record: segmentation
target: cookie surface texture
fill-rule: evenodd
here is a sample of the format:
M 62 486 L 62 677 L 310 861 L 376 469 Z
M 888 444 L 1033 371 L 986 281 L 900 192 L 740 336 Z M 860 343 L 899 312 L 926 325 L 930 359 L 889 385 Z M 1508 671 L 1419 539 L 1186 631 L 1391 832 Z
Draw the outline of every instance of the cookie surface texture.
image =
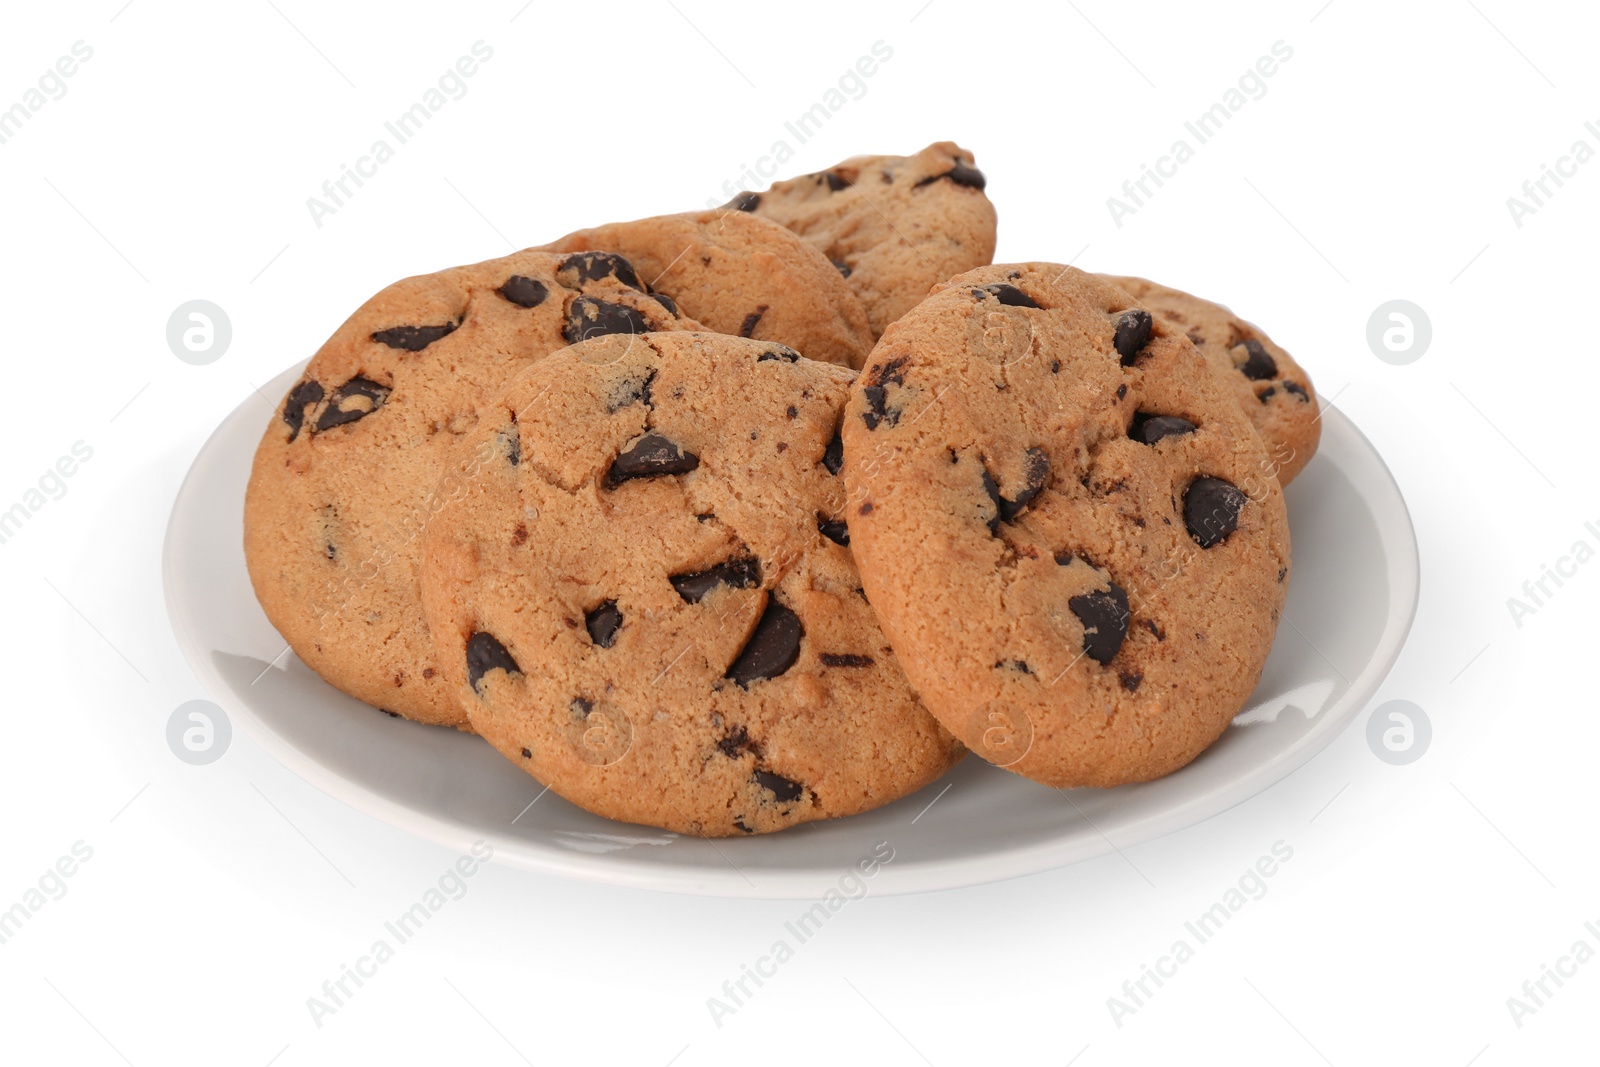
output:
M 1289 534 L 1283 498 L 1262 444 L 1231 394 L 1182 332 L 1097 277 L 1052 263 L 985 267 L 953 279 L 893 326 L 876 347 L 851 394 L 843 429 L 848 524 L 867 594 L 907 674 L 934 715 L 982 757 L 1052 786 L 1110 786 L 1155 778 L 1185 765 L 1219 736 L 1253 690 L 1270 649 L 1289 580 Z
M 863 596 L 849 549 L 836 437 L 853 372 L 773 344 L 713 334 L 672 333 L 602 339 L 556 354 L 518 377 L 464 447 L 472 453 L 505 435 L 519 441 L 519 462 L 488 466 L 429 523 L 424 546 L 424 593 L 438 660 L 483 738 L 558 794 L 601 816 L 711 837 L 758 833 L 877 808 L 941 775 L 964 751 L 916 700 Z
M 776 342 L 797 350 L 809 358 L 858 368 L 874 342 L 863 306 L 843 277 L 818 251 L 780 224 L 737 211 L 726 209 L 642 219 L 576 231 L 542 248 L 565 252 L 607 249 L 626 256 L 652 291 L 669 296 L 683 313 L 716 332 Z
M 1142 278 L 1101 275 L 1103 279 L 1121 287 L 1143 306 L 1184 333 L 1224 378 L 1265 443 L 1281 484 L 1287 486 L 1314 456 L 1320 439 L 1321 420 L 1314 387 L 1307 372 L 1282 348 L 1257 327 L 1237 317 L 1227 307 Z
M 823 171 L 779 182 L 764 192 L 741 193 L 729 206 L 779 222 L 809 241 L 845 275 L 865 306 L 874 338 L 925 296 L 934 284 L 992 261 L 996 237 L 996 211 L 985 193 L 986 180 L 971 153 L 950 142 L 938 142 L 911 156 L 858 156 Z
M 257 452 L 246 498 L 245 548 L 254 589 L 269 619 L 304 662 L 337 688 L 375 706 L 422 722 L 461 726 L 467 721 L 457 698 L 435 666 L 421 606 L 417 561 L 423 524 L 451 490 L 440 481 L 453 472 L 457 483 L 484 459 L 467 458 L 463 470 L 446 467 L 454 443 L 478 426 L 480 409 L 516 371 L 569 343 L 608 332 L 700 328 L 636 287 L 631 266 L 617 257 L 524 253 L 397 282 L 369 300 L 323 345 L 272 417 Z

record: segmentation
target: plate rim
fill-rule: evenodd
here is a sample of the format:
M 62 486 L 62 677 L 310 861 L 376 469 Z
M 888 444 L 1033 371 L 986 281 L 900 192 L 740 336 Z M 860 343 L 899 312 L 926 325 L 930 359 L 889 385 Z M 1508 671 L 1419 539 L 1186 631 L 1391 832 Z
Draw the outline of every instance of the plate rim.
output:
M 1351 478 L 1363 498 L 1375 504 L 1374 492 L 1388 498 L 1376 524 L 1388 571 L 1391 605 L 1373 653 L 1347 688 L 1292 745 L 1230 783 L 1111 828 L 1118 842 L 1101 832 L 1102 847 L 1073 840 L 1047 840 L 979 857 L 953 857 L 882 866 L 872 886 L 872 895 L 888 896 L 972 887 L 1054 870 L 1153 840 L 1212 819 L 1292 775 L 1341 733 L 1375 694 L 1399 658 L 1416 617 L 1420 591 L 1420 553 L 1409 508 L 1393 472 L 1369 438 L 1341 410 L 1319 399 L 1325 434 L 1347 435 L 1370 480 Z M 785 883 L 818 875 L 815 866 L 764 867 L 755 883 L 741 871 L 607 863 L 605 855 L 566 850 L 520 838 L 496 837 L 475 826 L 385 797 L 357 780 L 331 770 L 257 714 L 218 673 L 178 601 L 180 513 L 191 501 L 201 462 L 252 403 L 253 396 L 269 397 L 256 389 L 221 419 L 195 453 L 174 497 L 162 543 L 162 586 L 169 625 L 187 664 L 209 695 L 240 721 L 253 740 L 282 765 L 330 797 L 388 825 L 463 853 L 481 839 L 493 845 L 496 861 L 511 867 L 593 883 L 689 895 L 752 899 L 813 899 L 820 894 Z M 268 389 L 301 372 L 309 360 L 302 360 L 267 381 Z

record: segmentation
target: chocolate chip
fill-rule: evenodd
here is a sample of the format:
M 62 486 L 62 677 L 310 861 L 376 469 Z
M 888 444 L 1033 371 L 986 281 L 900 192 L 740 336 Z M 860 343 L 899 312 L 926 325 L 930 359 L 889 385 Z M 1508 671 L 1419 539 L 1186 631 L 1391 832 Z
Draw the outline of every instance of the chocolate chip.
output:
M 1125 671 L 1119 672 L 1119 681 L 1123 688 L 1129 692 L 1136 692 L 1142 682 L 1143 678 L 1142 673 L 1134 671 Z
M 532 755 L 530 749 L 523 747 L 521 750 L 521 756 L 525 759 L 531 759 Z
M 1308 391 L 1298 383 L 1291 381 L 1284 381 L 1282 384 L 1285 391 L 1297 397 L 1303 402 L 1310 402 L 1310 397 Z
M 1213 477 L 1201 477 L 1194 480 L 1185 491 L 1183 501 L 1183 517 L 1189 533 L 1202 548 L 1210 548 L 1225 541 L 1237 529 L 1239 516 L 1248 499 L 1245 493 L 1227 481 Z
M 1258 340 L 1248 339 L 1241 342 L 1248 354 L 1246 361 L 1239 367 L 1240 372 L 1251 380 L 1267 380 L 1277 376 L 1277 363 Z
M 849 187 L 854 183 L 837 173 L 830 170 L 816 175 L 819 181 L 824 182 L 831 192 L 837 192 Z
M 999 283 L 985 286 L 973 290 L 974 295 L 980 299 L 985 295 L 994 296 L 1002 305 L 1029 308 L 1040 308 L 1040 305 L 1019 288 L 1009 284 Z
M 1058 565 L 1067 566 L 1073 563 L 1075 558 L 1072 552 L 1067 550 L 1063 550 L 1058 552 L 1054 553 L 1053 558 Z
M 1147 619 L 1142 621 L 1146 627 L 1158 641 L 1164 641 L 1164 631 L 1152 620 Z
M 495 291 L 506 300 L 523 308 L 532 308 L 541 305 L 548 296 L 548 287 L 538 280 L 518 275 L 514 275 Z
M 843 446 L 841 432 L 837 431 L 825 449 L 821 462 L 830 474 L 838 475 L 842 468 L 843 458 Z
M 842 546 L 849 546 L 850 538 L 847 523 L 843 520 L 829 520 L 819 516 L 818 527 L 819 531 L 830 540 Z
M 743 212 L 752 212 L 758 209 L 761 202 L 761 194 L 745 191 L 738 194 L 727 206 L 732 209 Z
M 520 668 L 505 646 L 492 635 L 480 631 L 472 634 L 467 643 L 466 654 L 469 686 L 481 693 L 478 682 L 489 671 L 500 669 L 510 674 L 520 673 Z
M 831 667 L 852 668 L 862 668 L 872 666 L 874 662 L 872 657 L 860 654 L 836 653 L 824 653 L 819 657 L 823 665 Z
M 997 669 L 1007 669 L 1030 675 L 1033 673 L 1030 666 L 1024 661 L 1019 659 L 997 661 L 995 665 Z
M 717 742 L 717 746 L 722 753 L 730 758 L 736 758 L 747 748 L 752 748 L 747 728 L 743 725 L 739 725 L 727 733 Z
M 512 427 L 499 435 L 503 450 L 510 465 L 517 467 L 520 463 L 520 434 L 514 422 Z
M 1118 386 L 1116 395 L 1118 400 L 1125 398 L 1128 388 L 1126 382 Z
M 759 306 L 757 310 L 747 315 L 743 321 L 739 331 L 739 336 L 747 338 L 751 337 L 768 306 L 764 304 Z
M 843 261 L 834 259 L 830 261 L 840 273 L 842 277 L 847 278 L 851 276 L 852 270 L 850 266 Z
M 455 331 L 459 325 L 456 321 L 433 326 L 400 326 L 372 333 L 371 340 L 393 348 L 408 351 L 421 351 L 434 342 Z
M 659 293 L 650 293 L 651 297 L 664 307 L 675 319 L 681 316 L 675 300 L 665 294 Z
M 383 406 L 390 393 L 390 388 L 363 377 L 355 377 L 338 388 L 316 423 L 316 430 L 320 431 L 355 422 L 373 413 Z
M 568 344 L 575 344 L 590 338 L 613 334 L 635 334 L 647 332 L 652 328 L 647 318 L 636 309 L 616 303 L 580 296 L 573 301 L 568 310 L 563 336 Z
M 804 631 L 799 616 L 772 598 L 748 641 L 725 675 L 744 689 L 753 683 L 777 677 L 789 669 L 797 660 Z
M 591 700 L 581 697 L 575 697 L 569 704 L 569 711 L 575 719 L 584 720 L 589 716 L 594 706 Z
M 760 770 L 754 772 L 753 780 L 755 784 L 772 793 L 779 803 L 787 803 L 800 797 L 804 790 L 800 784 L 771 772 Z
M 951 170 L 945 173 L 924 178 L 915 183 L 915 187 L 922 187 L 941 179 L 948 179 L 956 184 L 982 191 L 986 185 L 986 178 L 981 171 L 956 159 Z
M 899 411 L 890 412 L 887 407 L 885 387 L 880 385 L 863 386 L 862 394 L 868 408 L 863 414 L 863 420 L 868 430 L 875 430 L 880 423 L 887 421 L 892 425 L 897 424 Z
M 1149 341 L 1152 332 L 1153 320 L 1149 312 L 1142 309 L 1133 309 L 1123 313 L 1115 321 L 1114 346 L 1120 357 L 1123 366 L 1130 366 Z
M 1103 665 L 1108 664 L 1125 641 L 1129 617 L 1128 599 L 1124 590 L 1114 582 L 1109 582 L 1109 589 L 1070 598 L 1067 605 L 1084 626 L 1083 646 L 1085 655 Z
M 1155 415 L 1140 412 L 1135 415 L 1129 431 L 1129 437 L 1148 445 L 1153 445 L 1165 437 L 1193 433 L 1197 428 L 1195 424 L 1186 419 L 1177 416 Z
M 600 251 L 589 251 L 572 254 L 560 262 L 557 268 L 558 279 L 569 288 L 577 288 L 583 283 L 610 277 L 614 278 L 622 285 L 641 291 L 645 290 L 630 262 L 621 256 L 610 252 Z
M 1276 386 L 1270 385 L 1257 394 L 1258 401 L 1264 404 L 1276 393 Z
M 689 603 L 698 603 L 702 601 L 721 585 L 739 589 L 753 588 L 761 584 L 761 570 L 759 560 L 752 557 L 741 557 L 729 560 L 702 571 L 669 576 L 669 580 L 682 599 Z
M 602 648 L 611 648 L 624 618 L 615 600 L 606 600 L 587 612 L 585 618 L 586 628 L 594 644 Z
M 299 382 L 290 392 L 286 400 L 282 418 L 291 430 L 289 441 L 295 441 L 302 427 L 308 408 L 313 407 L 323 399 L 324 393 L 322 385 L 313 379 Z
M 1000 494 L 997 482 L 985 467 L 982 473 L 982 483 L 985 490 L 996 506 L 996 514 L 989 524 L 990 532 L 995 533 L 1001 520 L 1010 524 L 1038 496 L 1047 482 L 1050 468 L 1048 456 L 1041 448 L 1031 447 L 1025 452 L 1023 468 L 1024 483 L 1020 491 L 1014 498 L 1008 499 Z
M 760 355 L 756 361 L 781 361 L 789 363 L 796 363 L 800 357 L 799 353 L 792 349 L 785 346 L 779 346 Z
M 614 460 L 606 476 L 607 485 L 613 487 L 632 479 L 681 474 L 695 470 L 699 464 L 698 456 L 682 449 L 675 443 L 660 434 L 649 433 L 641 437 Z

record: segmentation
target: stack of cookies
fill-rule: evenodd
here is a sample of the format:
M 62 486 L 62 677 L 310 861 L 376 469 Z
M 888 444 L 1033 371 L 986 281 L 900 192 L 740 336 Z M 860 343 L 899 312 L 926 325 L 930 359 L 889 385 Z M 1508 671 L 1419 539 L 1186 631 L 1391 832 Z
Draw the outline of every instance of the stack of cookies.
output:
M 997 217 L 971 153 L 945 142 L 908 157 L 861 157 L 739 197 L 723 209 L 593 227 L 510 256 L 397 282 L 361 306 L 313 358 L 269 425 L 256 457 L 246 502 L 246 557 L 261 606 L 298 655 L 332 685 L 394 715 L 474 732 L 555 792 L 601 816 L 707 836 L 753 834 L 873 809 L 933 782 L 969 752 L 1050 786 L 1112 786 L 1172 773 L 1217 738 L 1254 688 L 1273 640 L 1292 566 L 1282 488 L 1315 452 L 1319 425 L 1310 380 L 1281 347 L 1219 305 L 1141 279 L 1098 276 L 1048 262 L 992 266 Z

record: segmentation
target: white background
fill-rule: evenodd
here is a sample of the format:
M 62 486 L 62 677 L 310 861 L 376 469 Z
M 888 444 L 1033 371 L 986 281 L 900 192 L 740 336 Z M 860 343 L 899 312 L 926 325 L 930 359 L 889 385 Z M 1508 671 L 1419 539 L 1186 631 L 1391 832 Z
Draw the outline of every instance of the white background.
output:
M 1350 0 L 1198 5 L 896 3 L 775 8 L 709 0 L 597 5 L 524 2 L 342 4 L 107 0 L 8 6 L 0 42 L 0 107 L 10 106 L 79 39 L 94 55 L 0 152 L 5 392 L 0 511 L 81 440 L 94 455 L 0 552 L 8 726 L 0 752 L 0 909 L 16 902 L 78 840 L 94 854 L 0 954 L 0 1060 L 86 1064 L 541 1063 L 1267 1063 L 1592 1063 L 1600 961 L 1586 965 L 1518 1028 L 1505 1003 L 1600 920 L 1594 662 L 1600 563 L 1587 564 L 1519 627 L 1506 603 L 1597 524 L 1594 305 L 1600 160 L 1586 165 L 1518 228 L 1505 201 L 1600 121 L 1591 6 Z M 453 854 L 354 812 L 286 772 L 241 734 L 213 766 L 176 760 L 163 733 L 175 706 L 204 695 L 178 654 L 163 609 L 158 552 L 175 488 L 209 430 L 257 384 L 310 353 L 359 301 L 393 279 L 547 240 L 581 225 L 703 206 L 759 157 L 879 39 L 894 55 L 784 169 L 789 174 L 950 138 L 975 151 L 1000 214 L 999 260 L 1047 259 L 1154 277 L 1230 303 L 1288 347 L 1382 451 L 1408 497 L 1421 545 L 1424 595 L 1410 642 L 1376 702 L 1403 697 L 1426 709 L 1435 737 L 1422 760 L 1393 768 L 1367 749 L 1364 715 L 1310 764 L 1262 795 L 1193 829 L 1080 866 L 981 888 L 853 903 L 720 1029 L 705 1002 L 776 939 L 800 905 L 684 898 L 567 882 L 491 865 L 342 1010 L 314 1026 L 305 1004 L 453 863 Z M 1295 850 L 1268 889 L 1120 1028 L 1106 1004 L 1277 840 Z M 481 38 L 494 55 L 412 143 L 318 229 L 304 204 Z M 1281 39 L 1294 57 L 1147 205 L 1116 227 L 1105 203 Z M 233 346 L 209 367 L 180 363 L 164 341 L 168 314 L 194 297 L 217 302 L 233 320 Z M 1407 367 L 1380 362 L 1364 338 L 1372 309 L 1395 297 L 1422 305 L 1434 325 L 1431 349 Z

